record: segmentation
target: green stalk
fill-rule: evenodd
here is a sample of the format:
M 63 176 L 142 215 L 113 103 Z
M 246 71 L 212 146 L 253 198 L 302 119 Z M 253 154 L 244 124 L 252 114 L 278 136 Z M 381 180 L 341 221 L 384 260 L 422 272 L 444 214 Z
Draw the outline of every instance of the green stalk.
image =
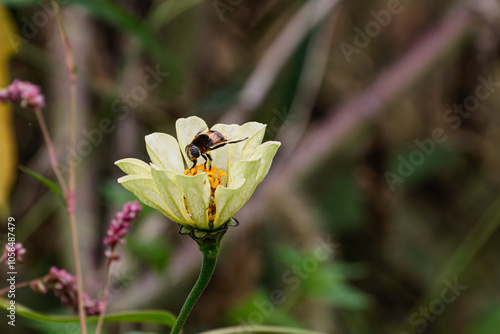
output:
M 178 334 L 181 330 L 195 304 L 207 286 L 213 274 L 216 264 L 218 252 L 218 244 L 217 247 L 199 247 L 203 254 L 203 260 L 201 270 L 197 281 L 192 289 L 183 306 L 180 313 L 177 318 L 170 334 Z

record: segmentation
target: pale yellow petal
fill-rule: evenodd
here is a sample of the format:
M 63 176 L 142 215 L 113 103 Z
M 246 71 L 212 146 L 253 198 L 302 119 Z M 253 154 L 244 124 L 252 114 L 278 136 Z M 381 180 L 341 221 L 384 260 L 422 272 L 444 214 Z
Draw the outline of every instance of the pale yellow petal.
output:
M 257 177 L 259 172 L 261 163 L 260 160 L 252 160 L 250 161 L 239 161 L 233 166 L 232 175 L 228 187 L 219 186 L 215 191 L 216 205 L 217 210 L 214 222 L 214 228 L 217 228 L 226 222 L 231 218 L 241 209 L 251 196 L 255 188 L 254 185 L 254 181 Z
M 180 173 L 184 172 L 184 165 L 178 143 L 174 137 L 164 133 L 154 133 L 145 137 L 147 151 L 153 163 L 154 164 L 162 169 L 171 170 Z
M 172 171 L 160 169 L 153 165 L 151 170 L 153 179 L 158 190 L 167 205 L 170 209 L 173 215 L 177 217 L 179 221 L 182 221 L 182 224 L 194 226 L 194 222 L 187 212 L 184 201 L 183 194 L 176 180 L 176 173 Z
M 163 198 L 153 179 L 141 176 L 132 175 L 128 175 L 118 179 L 118 182 L 125 188 L 130 191 L 143 203 L 157 210 L 174 222 L 181 224 L 186 224 L 179 217 L 172 212 Z
M 221 168 L 227 172 L 230 151 L 232 151 L 235 146 L 242 146 L 243 142 L 235 144 L 229 144 L 210 152 L 213 159 L 213 163 L 217 168 Z M 234 140 L 242 139 L 245 137 L 239 137 L 239 132 L 240 126 L 235 124 L 228 125 L 224 124 L 216 124 L 210 129 L 213 131 L 218 131 L 231 141 Z
M 213 130 L 221 132 L 224 135 L 231 141 L 248 138 L 242 142 L 234 144 L 229 144 L 219 149 L 214 150 L 212 154 L 214 161 L 214 165 L 219 168 L 222 168 L 229 173 L 234 163 L 247 157 L 254 149 L 260 145 L 265 133 L 265 124 L 254 122 L 248 122 L 241 126 L 233 124 L 232 125 L 218 124 L 214 125 Z
M 186 118 L 181 118 L 176 121 L 176 125 L 177 139 L 178 140 L 180 149 L 185 160 L 187 166 L 190 167 L 192 166 L 192 162 L 188 160 L 185 152 L 185 148 L 196 136 L 200 132 L 207 132 L 208 128 L 205 122 L 201 118 L 194 116 Z M 198 164 L 200 164 L 204 159 L 200 157 Z
M 249 122 L 242 125 L 241 128 L 240 137 L 248 137 L 248 140 L 245 141 L 239 156 L 237 156 L 238 160 L 235 161 L 247 159 L 254 150 L 261 144 L 265 134 L 266 129 L 266 125 L 261 123 L 253 122 Z
M 190 214 L 196 225 L 200 229 L 209 229 L 208 211 L 210 200 L 210 185 L 206 173 L 201 173 L 194 176 L 176 175 L 175 178 L 186 200 Z
M 125 158 L 127 159 L 122 159 L 115 162 L 115 166 L 116 165 L 124 172 L 129 175 L 136 175 L 140 176 L 151 177 L 150 166 L 144 162 L 138 159 L 130 158 Z
M 276 154 L 279 147 L 280 147 L 281 143 L 276 141 L 268 141 L 261 145 L 250 155 L 249 159 L 252 160 L 257 160 L 257 159 L 261 161 L 259 172 L 254 181 L 254 188 L 263 180 L 268 173 L 272 163 L 273 159 Z

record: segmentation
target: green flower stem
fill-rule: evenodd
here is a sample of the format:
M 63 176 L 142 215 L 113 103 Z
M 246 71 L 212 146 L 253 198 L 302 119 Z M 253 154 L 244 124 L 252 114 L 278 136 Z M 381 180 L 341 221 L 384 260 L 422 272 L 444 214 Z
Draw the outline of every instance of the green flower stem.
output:
M 170 333 L 171 334 L 178 334 L 181 330 L 195 304 L 207 286 L 211 278 L 215 268 L 218 252 L 218 242 L 216 247 L 202 247 L 200 244 L 200 249 L 203 254 L 203 258 L 202 267 L 197 281 L 186 300 L 180 312 Z

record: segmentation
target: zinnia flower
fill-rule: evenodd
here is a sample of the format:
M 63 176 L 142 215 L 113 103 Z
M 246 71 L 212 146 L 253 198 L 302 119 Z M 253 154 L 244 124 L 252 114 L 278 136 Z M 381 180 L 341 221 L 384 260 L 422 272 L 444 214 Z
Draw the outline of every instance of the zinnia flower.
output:
M 186 155 L 185 148 L 199 133 L 209 130 L 206 123 L 200 118 L 194 116 L 184 119 L 179 119 L 176 123 L 177 139 L 165 133 L 153 133 L 145 137 L 147 151 L 151 160 L 150 164 L 134 158 L 121 159 L 115 163 L 128 175 L 118 179 L 119 183 L 134 194 L 145 204 L 159 211 L 171 220 L 183 226 L 197 230 L 205 231 L 216 230 L 226 225 L 250 198 L 257 186 L 267 174 L 280 143 L 273 141 L 262 143 L 266 125 L 254 121 L 240 125 L 232 125 L 218 124 L 212 127 L 211 131 L 217 131 L 232 140 L 248 139 L 216 149 L 210 152 L 213 159 L 211 166 L 201 157 L 197 160 L 198 165 L 191 169 L 192 163 Z

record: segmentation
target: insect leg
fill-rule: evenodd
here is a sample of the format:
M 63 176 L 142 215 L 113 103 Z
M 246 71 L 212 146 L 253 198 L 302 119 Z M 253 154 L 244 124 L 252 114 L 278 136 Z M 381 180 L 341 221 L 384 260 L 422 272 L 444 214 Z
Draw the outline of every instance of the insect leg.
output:
M 204 167 L 205 165 L 205 169 L 207 169 L 207 161 L 209 164 L 208 169 L 212 168 L 211 167 L 212 158 L 208 152 L 204 154 L 202 154 L 202 156 L 205 160 Z
M 214 150 L 218 148 L 222 147 L 232 142 L 223 142 L 225 143 L 218 144 L 214 146 L 210 147 L 210 150 Z
M 206 155 L 208 157 L 209 161 L 209 167 L 208 169 L 210 170 L 212 166 L 212 161 L 213 161 L 211 156 L 209 152 L 207 152 Z
M 207 164 L 208 159 L 205 154 L 201 154 L 201 156 L 205 159 L 204 166 L 206 170 Z

